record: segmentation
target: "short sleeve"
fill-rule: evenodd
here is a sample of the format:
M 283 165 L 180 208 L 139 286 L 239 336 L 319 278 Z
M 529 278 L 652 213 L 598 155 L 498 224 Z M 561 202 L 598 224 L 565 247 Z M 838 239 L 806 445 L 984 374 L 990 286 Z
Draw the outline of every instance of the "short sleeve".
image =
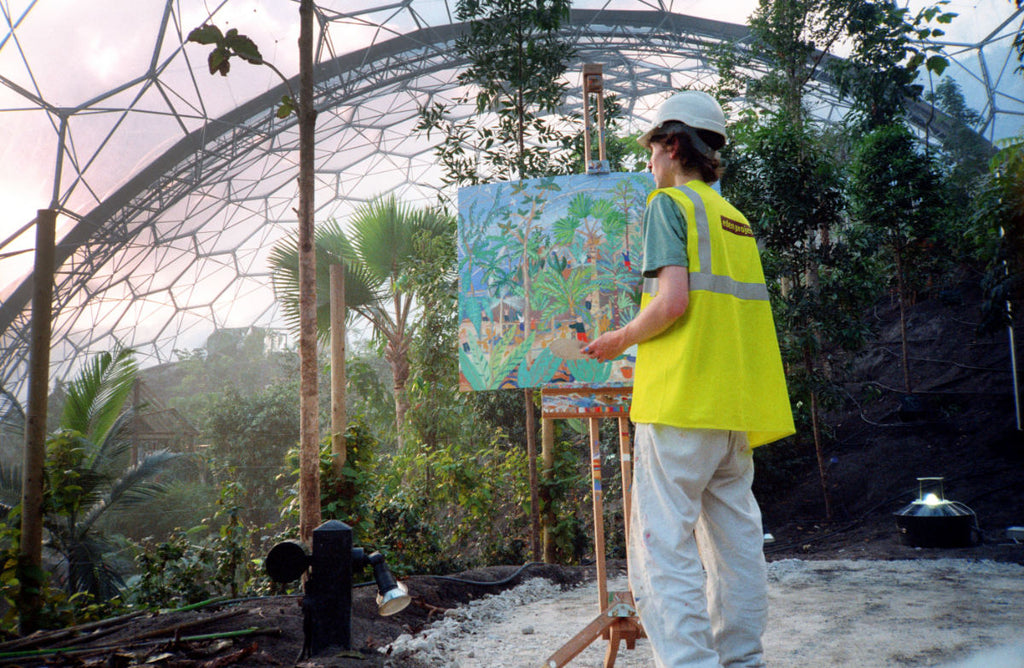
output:
M 645 211 L 644 224 L 644 249 L 642 273 L 644 277 L 655 277 L 659 269 L 666 266 L 688 266 L 686 231 L 686 225 L 680 208 L 669 195 L 658 193 L 652 198 Z

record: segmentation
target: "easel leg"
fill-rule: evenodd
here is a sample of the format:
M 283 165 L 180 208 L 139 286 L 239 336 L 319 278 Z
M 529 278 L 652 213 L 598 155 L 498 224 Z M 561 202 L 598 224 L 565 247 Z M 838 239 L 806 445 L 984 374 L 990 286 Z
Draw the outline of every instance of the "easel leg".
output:
M 602 460 L 599 439 L 599 418 L 588 418 L 593 493 L 595 555 L 600 612 L 595 619 L 548 658 L 544 664 L 544 668 L 559 668 L 567 664 L 588 646 L 601 637 L 609 641 L 604 660 L 604 668 L 613 668 L 622 642 L 626 644 L 627 649 L 635 649 L 637 638 L 645 637 L 637 615 L 631 592 L 616 592 L 613 596 L 608 593 L 603 515 Z M 632 477 L 631 442 L 627 417 L 619 417 L 619 441 L 623 483 L 623 505 L 625 516 L 625 530 L 628 539 L 631 507 Z
M 618 653 L 619 645 L 621 638 L 619 632 L 614 628 L 610 630 L 608 646 L 607 647 L 604 662 L 604 668 L 613 668 Z

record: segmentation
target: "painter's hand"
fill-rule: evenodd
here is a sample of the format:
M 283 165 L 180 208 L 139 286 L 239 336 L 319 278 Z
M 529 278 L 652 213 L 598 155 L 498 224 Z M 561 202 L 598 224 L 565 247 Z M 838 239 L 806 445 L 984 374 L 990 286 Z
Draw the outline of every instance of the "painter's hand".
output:
M 622 354 L 628 347 L 622 328 L 603 334 L 582 349 L 583 354 L 591 358 L 602 362 L 606 362 L 616 358 Z

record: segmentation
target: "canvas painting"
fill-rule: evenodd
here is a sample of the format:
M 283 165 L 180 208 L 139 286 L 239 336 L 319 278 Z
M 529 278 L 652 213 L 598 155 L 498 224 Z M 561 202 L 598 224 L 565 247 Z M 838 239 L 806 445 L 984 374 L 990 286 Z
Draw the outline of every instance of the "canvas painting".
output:
M 585 386 L 632 385 L 633 350 L 612 362 L 600 363 L 583 356 L 579 351 L 586 342 L 631 320 L 639 306 L 641 279 L 642 221 L 646 198 L 654 183 L 645 172 L 554 177 L 460 188 L 458 221 L 460 389 L 479 390 L 543 387 L 561 383 Z

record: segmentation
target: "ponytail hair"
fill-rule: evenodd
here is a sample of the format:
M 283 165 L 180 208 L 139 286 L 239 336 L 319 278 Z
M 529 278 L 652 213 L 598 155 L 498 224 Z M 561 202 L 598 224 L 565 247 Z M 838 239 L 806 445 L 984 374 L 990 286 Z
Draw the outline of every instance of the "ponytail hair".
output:
M 678 160 L 684 168 L 696 170 L 701 175 L 701 180 L 710 185 L 716 182 L 721 178 L 722 172 L 721 162 L 717 151 L 725 145 L 725 139 L 720 135 L 710 131 L 699 129 L 692 130 L 680 124 L 669 123 L 662 127 L 664 131 L 651 137 L 650 141 L 663 144 L 669 151 L 674 160 Z M 713 151 L 709 154 L 702 153 L 695 148 L 690 136 L 686 130 L 695 131 L 700 139 Z

